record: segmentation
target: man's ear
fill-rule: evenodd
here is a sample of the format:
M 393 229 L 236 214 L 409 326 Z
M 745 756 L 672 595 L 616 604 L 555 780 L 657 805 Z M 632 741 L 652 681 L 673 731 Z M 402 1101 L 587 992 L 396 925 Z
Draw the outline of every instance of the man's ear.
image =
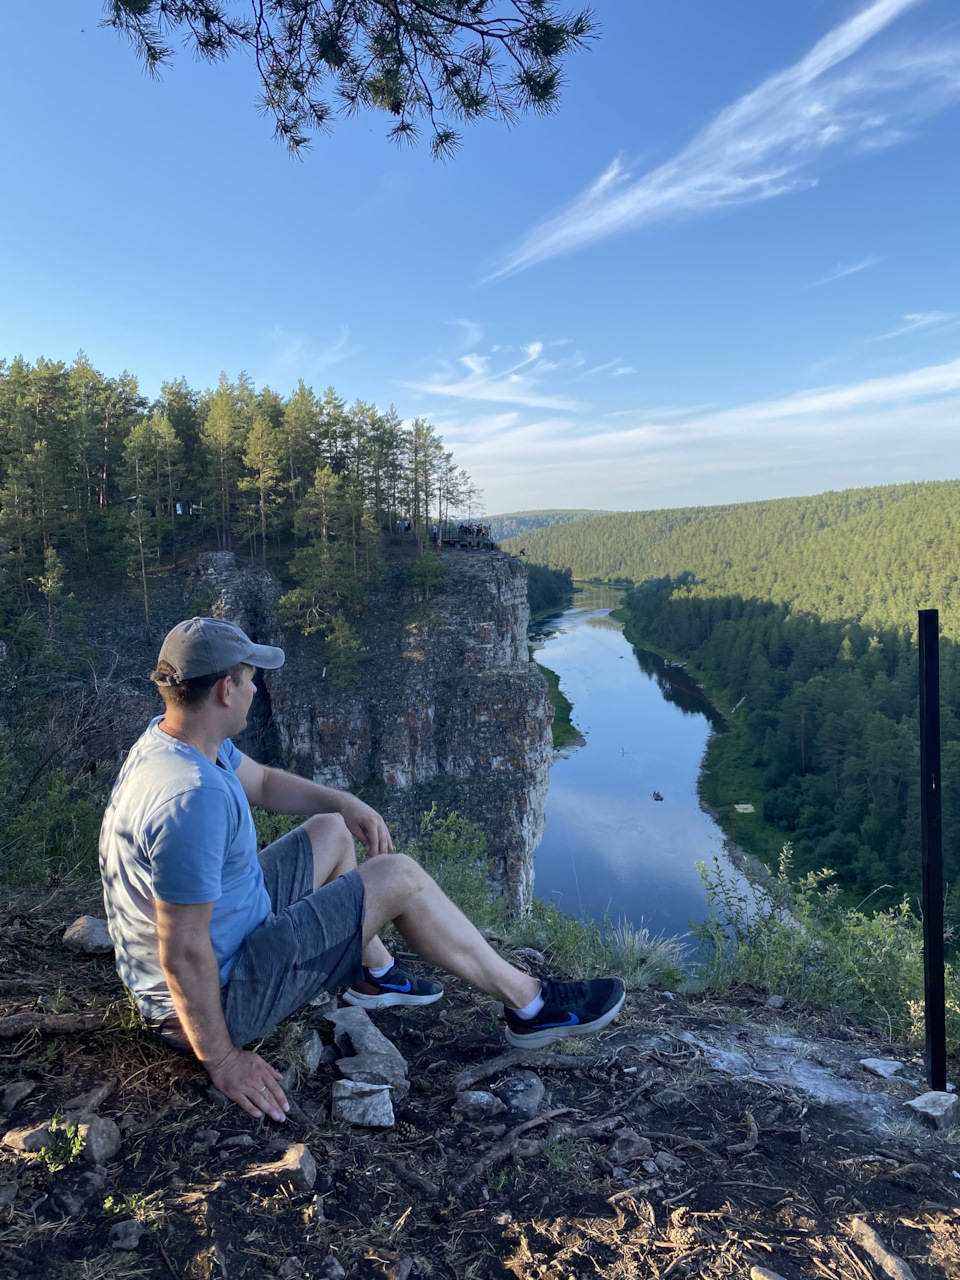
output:
M 232 697 L 237 688 L 229 674 L 225 676 L 213 686 L 214 694 L 217 704 L 226 707 L 232 705 Z

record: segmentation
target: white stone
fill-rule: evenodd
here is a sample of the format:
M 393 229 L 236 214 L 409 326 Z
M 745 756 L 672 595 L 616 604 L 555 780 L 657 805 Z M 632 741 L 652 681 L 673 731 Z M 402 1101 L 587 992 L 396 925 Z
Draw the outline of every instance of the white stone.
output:
M 364 1009 L 354 1006 L 345 1006 L 326 1015 L 327 1020 L 334 1025 L 334 1037 L 339 1050 L 346 1055 L 372 1054 L 393 1057 L 403 1064 L 403 1074 L 406 1075 L 406 1064 L 398 1049 L 373 1023 Z
M 81 1094 L 69 1100 L 62 1105 L 65 1113 L 95 1111 L 115 1091 L 118 1082 L 116 1078 L 109 1078 Z
M 37 1084 L 27 1081 L 18 1081 L 5 1086 L 0 1103 L 5 1111 L 12 1111 L 31 1093 L 35 1090 Z
M 409 1091 L 409 1084 L 406 1078 L 406 1065 L 400 1056 L 369 1053 L 360 1053 L 353 1056 L 340 1058 L 336 1065 L 341 1075 L 347 1079 L 368 1084 L 389 1086 L 397 1099 L 405 1097 Z
M 860 1064 L 869 1072 L 883 1079 L 888 1079 L 894 1076 L 903 1069 L 904 1063 L 895 1060 L 885 1059 L 868 1058 L 860 1060 Z
M 121 1144 L 121 1134 L 118 1126 L 112 1119 L 93 1115 L 90 1120 L 78 1126 L 78 1133 L 83 1142 L 82 1154 L 85 1161 L 91 1165 L 102 1165 L 119 1151 Z
M 956 1095 L 943 1091 L 929 1091 L 915 1099 L 906 1102 L 906 1106 L 935 1128 L 948 1127 L 956 1118 L 958 1099 Z
M 311 1076 L 315 1074 L 322 1060 L 323 1050 L 323 1045 L 319 1035 L 316 1030 L 311 1030 L 297 1043 L 297 1055 L 304 1071 Z
M 17 1151 L 35 1153 L 41 1150 L 48 1143 L 50 1136 L 50 1124 L 46 1124 L 29 1126 L 11 1130 L 4 1134 L 2 1141 L 3 1145 Z
M 119 1250 L 132 1250 L 137 1248 L 144 1229 L 142 1224 L 136 1219 L 128 1219 L 116 1223 L 111 1227 L 108 1236 L 108 1242 L 112 1248 Z
M 90 916 L 81 916 L 66 929 L 62 938 L 65 945 L 71 949 L 91 954 L 113 954 L 114 948 L 107 929 L 107 924 L 104 919 Z
M 311 1190 L 316 1180 L 317 1171 L 316 1163 L 311 1153 L 304 1143 L 295 1143 L 288 1147 L 280 1160 L 269 1164 L 259 1165 L 245 1172 L 244 1177 L 267 1183 L 276 1186 L 285 1185 L 297 1190 Z
M 655 1154 L 654 1159 L 657 1166 L 665 1173 L 678 1173 L 683 1171 L 687 1166 L 685 1161 L 675 1156 L 669 1152 L 661 1150 Z
M 331 1115 L 334 1119 L 365 1127 L 394 1127 L 395 1121 L 389 1087 L 346 1080 L 339 1080 L 333 1083 Z

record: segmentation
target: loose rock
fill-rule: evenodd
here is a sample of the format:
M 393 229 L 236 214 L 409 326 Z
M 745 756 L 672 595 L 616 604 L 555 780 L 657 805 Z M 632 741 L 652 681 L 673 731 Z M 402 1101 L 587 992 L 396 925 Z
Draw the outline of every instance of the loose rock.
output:
M 655 1154 L 652 1144 L 648 1139 L 641 1136 L 632 1128 L 623 1128 L 617 1133 L 616 1139 L 608 1149 L 606 1154 L 608 1159 L 618 1165 L 624 1165 L 635 1159 L 643 1157 L 650 1158 Z
M 888 1079 L 894 1076 L 903 1068 L 904 1064 L 895 1060 L 885 1059 L 868 1058 L 860 1060 L 860 1065 L 872 1074 L 884 1079 Z
M 404 1098 L 409 1092 L 409 1083 L 406 1077 L 406 1064 L 402 1058 L 393 1055 L 368 1053 L 364 1052 L 356 1055 L 339 1059 L 337 1065 L 340 1074 L 347 1079 L 363 1083 L 389 1086 L 396 1100 Z
M 3 1145 L 17 1151 L 32 1153 L 38 1152 L 48 1143 L 50 1136 L 50 1124 L 46 1124 L 29 1126 L 10 1130 L 5 1133 L 2 1140 Z
M 276 1273 L 280 1280 L 300 1280 L 303 1274 L 302 1264 L 300 1259 L 295 1256 L 291 1256 L 281 1263 Z
M 389 1088 L 384 1085 L 368 1084 L 346 1080 L 335 1081 L 332 1090 L 332 1103 L 331 1114 L 333 1119 L 365 1127 L 394 1127 L 395 1121 Z
M 95 1204 L 100 1205 L 107 1182 L 105 1172 L 98 1169 L 75 1176 L 67 1176 L 56 1186 L 51 1195 L 54 1204 L 67 1215 L 76 1217 L 82 1215 Z
M 458 1095 L 451 1109 L 467 1120 L 475 1121 L 498 1115 L 506 1110 L 506 1104 L 491 1092 L 479 1090 L 465 1090 Z
M 19 1189 L 19 1184 L 15 1182 L 0 1185 L 0 1209 L 11 1207 L 15 1202 Z
M 907 1101 L 905 1105 L 926 1122 L 936 1128 L 947 1127 L 957 1118 L 958 1095 L 940 1091 L 929 1091 L 915 1099 Z
M 779 1010 L 783 1008 L 786 1002 L 784 996 L 778 994 L 774 994 L 769 997 L 765 1003 L 765 1008 L 773 1010 Z
M 675 1156 L 669 1152 L 662 1150 L 656 1153 L 654 1157 L 654 1161 L 658 1168 L 666 1173 L 678 1173 L 684 1170 L 687 1166 L 685 1161 Z
M 297 1143 L 289 1146 L 280 1161 L 256 1166 L 246 1171 L 242 1176 L 275 1186 L 286 1185 L 295 1190 L 311 1190 L 316 1180 L 317 1172 L 316 1162 L 305 1144 Z
M 116 1223 L 111 1227 L 108 1236 L 108 1241 L 111 1247 L 118 1250 L 132 1250 L 137 1248 L 144 1229 L 142 1224 L 136 1219 L 128 1219 Z
M 313 1076 L 318 1069 L 322 1060 L 324 1046 L 317 1031 L 315 1029 L 304 1035 L 297 1045 L 297 1053 L 300 1064 L 307 1075 Z
M 113 1120 L 103 1117 L 93 1116 L 89 1121 L 78 1125 L 78 1132 L 83 1142 L 82 1155 L 86 1163 L 100 1166 L 117 1154 L 121 1145 L 121 1136 L 119 1128 Z
M 535 1073 L 527 1071 L 517 1071 L 512 1073 L 505 1084 L 496 1092 L 511 1113 L 524 1119 L 531 1119 L 536 1116 L 545 1095 L 545 1087 L 542 1081 Z
M 5 1087 L 0 1098 L 0 1105 L 6 1112 L 11 1112 L 35 1090 L 37 1084 L 27 1081 L 17 1081 Z
M 95 1111 L 115 1090 L 118 1082 L 116 1078 L 111 1078 L 93 1087 L 63 1104 L 63 1109 L 66 1113 Z
M 221 1150 L 226 1148 L 237 1147 L 252 1147 L 254 1144 L 254 1140 L 250 1134 L 239 1134 L 226 1139 L 220 1144 Z
M 345 1270 L 334 1255 L 330 1254 L 322 1261 L 317 1269 L 316 1274 L 321 1280 L 345 1280 L 346 1274 Z
M 334 1039 L 342 1054 L 357 1055 L 366 1053 L 379 1055 L 383 1054 L 397 1058 L 404 1066 L 404 1074 L 406 1074 L 406 1063 L 396 1047 L 373 1023 L 364 1009 L 353 1006 L 346 1006 L 326 1015 L 327 1020 L 334 1025 Z
M 64 932 L 62 940 L 66 946 L 73 950 L 89 954 L 113 954 L 114 948 L 107 929 L 106 921 L 100 918 L 86 915 L 78 918 Z

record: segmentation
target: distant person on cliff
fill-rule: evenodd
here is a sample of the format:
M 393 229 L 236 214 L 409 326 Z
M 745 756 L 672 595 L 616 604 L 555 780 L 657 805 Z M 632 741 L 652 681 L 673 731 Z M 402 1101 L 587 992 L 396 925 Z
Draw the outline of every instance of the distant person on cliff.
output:
M 196 618 L 180 623 L 165 637 L 153 675 L 166 707 L 134 744 L 119 774 L 103 822 L 99 851 L 105 903 L 120 976 L 150 1024 L 171 1044 L 194 1051 L 216 1087 L 254 1118 L 283 1119 L 287 1107 L 278 1072 L 256 1053 L 242 1049 L 323 991 L 346 986 L 345 1001 L 368 1009 L 433 1003 L 444 994 L 440 983 L 420 978 L 397 965 L 377 934 L 390 920 L 417 954 L 504 1003 L 507 1041 L 516 1046 L 540 1047 L 566 1035 L 594 1032 L 613 1020 L 624 999 L 623 983 L 614 977 L 579 983 L 541 982 L 506 963 L 414 860 L 396 854 L 383 817 L 355 796 L 255 762 L 235 748 L 230 738 L 244 729 L 255 692 L 255 668 L 276 669 L 285 661 L 282 649 L 254 644 L 238 627 L 218 619 Z M 305 815 L 304 823 L 257 854 L 251 804 L 281 813 Z M 357 867 L 355 837 L 371 857 Z

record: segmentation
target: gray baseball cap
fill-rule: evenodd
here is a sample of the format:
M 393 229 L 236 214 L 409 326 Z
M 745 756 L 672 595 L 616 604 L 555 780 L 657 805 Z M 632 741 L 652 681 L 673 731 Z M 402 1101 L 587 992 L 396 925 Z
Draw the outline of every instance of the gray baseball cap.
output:
M 253 643 L 238 626 L 220 619 L 196 617 L 179 623 L 167 634 L 160 651 L 159 660 L 168 662 L 176 671 L 176 680 L 168 679 L 167 683 L 175 683 L 227 670 L 239 662 L 269 670 L 281 667 L 286 659 L 283 649 Z

